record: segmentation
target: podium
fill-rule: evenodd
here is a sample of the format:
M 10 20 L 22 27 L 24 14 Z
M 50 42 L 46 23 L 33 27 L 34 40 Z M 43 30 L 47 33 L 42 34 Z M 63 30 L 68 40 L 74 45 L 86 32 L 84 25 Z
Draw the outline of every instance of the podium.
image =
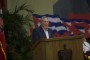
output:
M 59 60 L 58 56 L 58 52 L 61 50 L 63 50 L 63 45 L 66 45 L 67 49 L 71 49 L 72 51 L 72 60 L 83 60 L 83 44 L 82 46 L 84 39 L 83 35 L 79 35 L 77 36 L 70 36 L 55 38 L 45 39 L 41 39 L 36 42 L 36 43 L 32 45 L 32 48 L 33 60 Z

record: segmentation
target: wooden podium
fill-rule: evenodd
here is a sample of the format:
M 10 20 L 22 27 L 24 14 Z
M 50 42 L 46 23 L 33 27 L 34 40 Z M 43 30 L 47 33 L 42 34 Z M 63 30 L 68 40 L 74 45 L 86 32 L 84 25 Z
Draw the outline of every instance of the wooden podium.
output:
M 38 41 L 34 44 L 33 43 L 32 48 L 33 60 L 59 60 L 58 57 L 58 51 L 63 50 L 63 45 L 65 44 L 67 47 L 67 49 L 71 49 L 72 51 L 72 60 L 83 60 L 83 44 L 82 46 L 84 37 L 81 35 L 77 35 L 79 36 L 70 36 L 57 38 L 43 39 L 42 39 Z

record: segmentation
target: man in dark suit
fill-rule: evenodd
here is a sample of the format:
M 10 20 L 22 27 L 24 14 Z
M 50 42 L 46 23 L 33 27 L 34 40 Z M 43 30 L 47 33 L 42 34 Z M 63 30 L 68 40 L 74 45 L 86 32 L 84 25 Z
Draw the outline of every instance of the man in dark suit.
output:
M 41 25 L 37 28 L 33 30 L 32 37 L 32 43 L 34 43 L 41 38 L 47 38 L 45 39 L 53 38 L 53 33 L 51 29 L 47 27 L 49 27 L 49 22 L 47 17 L 45 16 L 43 16 L 40 21 Z

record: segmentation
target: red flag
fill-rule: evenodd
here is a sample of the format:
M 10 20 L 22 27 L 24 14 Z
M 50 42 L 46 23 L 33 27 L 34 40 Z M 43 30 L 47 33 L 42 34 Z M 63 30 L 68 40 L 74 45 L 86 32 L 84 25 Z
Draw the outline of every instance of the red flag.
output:
M 0 15 L 0 60 L 6 60 L 6 46 L 4 33 L 3 26 L 3 21 Z M 2 10 L 4 6 L 4 0 L 0 0 L 0 14 L 2 14 Z
M 0 60 L 6 60 L 6 45 L 4 33 L 3 26 L 3 21 L 1 17 L 0 18 Z

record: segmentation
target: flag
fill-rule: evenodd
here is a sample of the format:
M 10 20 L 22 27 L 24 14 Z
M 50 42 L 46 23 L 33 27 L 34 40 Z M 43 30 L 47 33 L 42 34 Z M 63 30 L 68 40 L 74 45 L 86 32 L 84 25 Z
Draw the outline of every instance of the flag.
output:
M 3 20 L 0 16 L 0 60 L 6 60 L 6 45 L 4 33 L 3 26 Z
M 6 46 L 4 33 L 3 26 L 3 20 L 1 16 L 3 7 L 4 7 L 4 0 L 0 0 L 0 60 L 6 60 Z
M 47 16 L 47 17 L 50 22 L 50 27 L 48 28 L 51 28 L 53 30 L 54 34 L 55 37 L 64 36 L 72 36 L 79 35 L 79 33 L 85 34 L 83 35 L 87 38 L 90 38 L 90 20 L 78 19 L 69 19 L 61 18 L 57 15 L 41 15 L 33 14 L 33 18 L 35 25 L 35 27 L 37 27 L 41 24 L 39 22 L 41 17 L 43 16 Z

